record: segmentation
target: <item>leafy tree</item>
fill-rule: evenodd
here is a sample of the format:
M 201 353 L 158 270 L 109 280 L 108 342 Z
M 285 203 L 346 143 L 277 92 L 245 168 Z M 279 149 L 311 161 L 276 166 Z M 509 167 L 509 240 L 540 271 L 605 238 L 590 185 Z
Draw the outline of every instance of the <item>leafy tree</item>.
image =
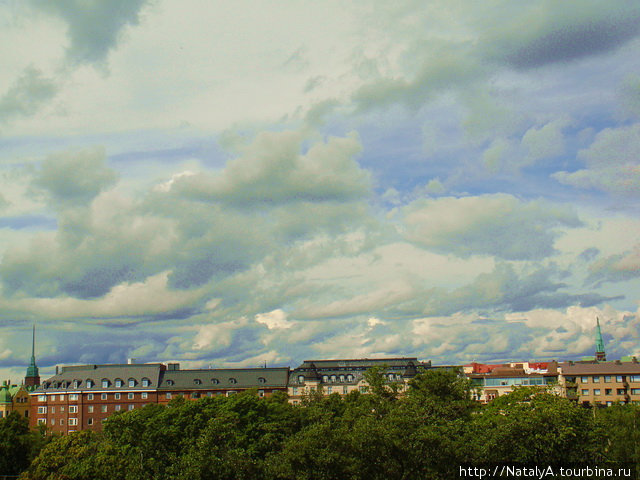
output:
M 39 440 L 37 435 L 29 431 L 29 427 L 28 420 L 20 415 L 16 412 L 12 412 L 0 420 L 0 475 L 17 475 L 27 468 L 38 448 Z

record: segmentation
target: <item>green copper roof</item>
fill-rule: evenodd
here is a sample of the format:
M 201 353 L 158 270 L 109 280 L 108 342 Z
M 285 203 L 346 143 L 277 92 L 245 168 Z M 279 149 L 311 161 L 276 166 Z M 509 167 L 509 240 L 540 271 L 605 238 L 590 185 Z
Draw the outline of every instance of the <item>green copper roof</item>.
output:
M 26 377 L 39 377 L 39 370 L 36 364 L 35 357 L 35 325 L 33 326 L 32 345 L 32 352 L 30 364 L 27 370 Z
M 3 385 L 0 389 L 0 404 L 11 404 L 12 402 L 12 398 L 6 385 Z
M 597 319 L 596 336 L 596 352 L 600 353 L 604 353 L 605 351 L 604 343 L 602 337 L 599 321 L 598 317 Z

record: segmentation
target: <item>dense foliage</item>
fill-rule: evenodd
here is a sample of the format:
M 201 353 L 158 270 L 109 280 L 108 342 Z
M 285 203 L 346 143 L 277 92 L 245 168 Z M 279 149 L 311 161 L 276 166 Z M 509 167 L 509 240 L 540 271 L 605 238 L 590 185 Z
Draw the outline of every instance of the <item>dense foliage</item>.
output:
M 167 406 L 149 405 L 141 409 L 113 415 L 106 423 L 102 434 L 84 431 L 57 438 L 44 447 L 21 478 L 36 480 L 109 479 L 137 480 L 148 479 L 321 479 L 459 479 L 459 466 L 504 463 L 555 464 L 625 462 L 640 464 L 640 433 L 635 425 L 640 422 L 640 410 L 636 405 L 616 406 L 595 412 L 540 389 L 523 387 L 483 408 L 470 400 L 470 388 L 467 381 L 448 371 L 429 371 L 414 378 L 406 395 L 401 395 L 385 383 L 378 370 L 367 372 L 371 393 L 328 396 L 311 395 L 299 406 L 289 405 L 285 394 L 276 394 L 269 398 L 258 398 L 255 392 L 190 401 L 178 398 Z M 13 439 L 14 451 L 34 452 L 22 439 L 25 429 L 4 435 L 1 448 L 9 449 L 9 438 Z M 32 453 L 22 455 L 18 468 L 24 468 Z

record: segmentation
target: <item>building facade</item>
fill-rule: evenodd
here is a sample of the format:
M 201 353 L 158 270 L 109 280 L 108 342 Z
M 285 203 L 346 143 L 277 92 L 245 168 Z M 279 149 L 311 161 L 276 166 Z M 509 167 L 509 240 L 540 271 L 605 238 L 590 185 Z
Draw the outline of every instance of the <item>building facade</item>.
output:
M 333 360 L 306 360 L 290 374 L 288 387 L 289 401 L 294 404 L 299 404 L 305 396 L 311 393 L 320 391 L 325 395 L 337 394 L 346 395 L 354 391 L 364 393 L 368 392 L 369 386 L 364 376 L 365 372 L 373 367 L 381 367 L 384 375 L 388 382 L 397 384 L 400 391 L 406 390 L 409 380 L 422 370 L 431 368 L 431 362 L 419 362 L 416 357 L 409 358 L 355 359 Z
M 206 396 L 229 395 L 248 389 L 256 389 L 259 396 L 270 396 L 276 390 L 286 392 L 289 368 L 223 369 L 181 370 L 178 363 L 128 364 L 64 366 L 58 369 L 56 375 L 42 382 L 40 386 L 31 392 L 30 422 L 32 427 L 42 424 L 54 432 L 68 433 L 78 430 L 101 430 L 104 421 L 111 415 L 117 412 L 135 410 L 151 403 L 165 404 L 179 396 L 189 399 L 198 399 Z
M 482 403 L 487 403 L 498 397 L 512 392 L 515 387 L 522 386 L 547 386 L 557 393 L 562 393 L 558 383 L 558 362 L 552 361 L 550 362 L 516 362 L 505 364 L 482 364 L 474 363 L 463 366 L 463 370 L 466 376 L 471 382 L 474 392 L 474 399 Z
M 622 403 L 640 403 L 640 364 L 635 357 L 630 361 L 618 361 L 600 362 L 595 361 L 577 362 L 564 362 L 559 365 L 559 381 L 563 389 L 563 394 L 568 398 L 576 401 L 585 406 L 610 406 L 617 402 Z

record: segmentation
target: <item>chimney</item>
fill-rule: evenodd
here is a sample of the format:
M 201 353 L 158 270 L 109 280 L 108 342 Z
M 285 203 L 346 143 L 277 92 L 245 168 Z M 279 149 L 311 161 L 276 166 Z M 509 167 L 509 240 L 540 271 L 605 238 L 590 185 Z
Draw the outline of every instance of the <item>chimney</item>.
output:
M 179 370 L 180 364 L 178 363 L 168 363 L 167 366 L 168 367 L 167 370 L 171 371 L 175 371 Z
M 127 364 L 132 365 L 130 364 L 134 364 L 136 363 L 136 359 L 134 358 L 128 358 L 127 363 Z

